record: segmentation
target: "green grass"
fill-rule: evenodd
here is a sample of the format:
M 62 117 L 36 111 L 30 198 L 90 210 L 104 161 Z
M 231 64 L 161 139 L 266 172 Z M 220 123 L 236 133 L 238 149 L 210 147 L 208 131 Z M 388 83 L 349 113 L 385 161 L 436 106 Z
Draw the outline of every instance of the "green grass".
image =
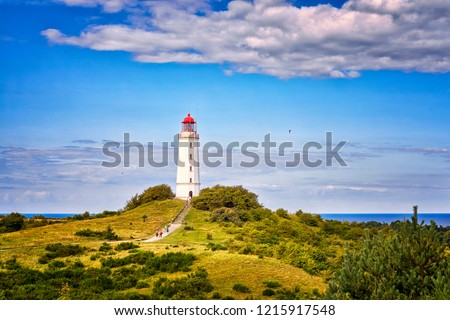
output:
M 44 270 L 47 266 L 38 263 L 39 258 L 47 253 L 45 246 L 52 243 L 77 244 L 87 248 L 84 253 L 74 256 L 54 259 L 68 265 L 80 260 L 86 267 L 101 268 L 101 258 L 123 258 L 130 254 L 129 250 L 118 251 L 114 249 L 120 242 L 132 242 L 139 245 L 139 250 L 153 252 L 158 255 L 171 252 L 190 253 L 197 257 L 191 269 L 204 268 L 207 272 L 214 290 L 206 297 L 212 298 L 214 292 L 222 297 L 231 296 L 237 299 L 273 299 L 277 296 L 263 296 L 267 281 L 275 281 L 281 285 L 273 290 L 298 288 L 303 292 L 317 291 L 323 293 L 326 288 L 324 277 L 313 276 L 281 259 L 266 257 L 260 258 L 256 255 L 244 255 L 232 250 L 211 250 L 211 243 L 226 247 L 230 243 L 237 243 L 236 238 L 243 229 L 208 222 L 209 212 L 191 208 L 185 219 L 187 226 L 191 226 L 194 230 L 186 230 L 182 227 L 157 242 L 145 243 L 138 241 L 153 237 L 154 230 L 168 224 L 182 208 L 184 203 L 180 200 L 167 200 L 148 203 L 116 216 L 82 221 L 70 220 L 63 223 L 34 228 L 0 235 L 0 263 L 15 258 L 20 264 L 30 268 Z M 100 239 L 76 236 L 77 231 L 88 229 L 95 231 L 103 231 L 109 225 L 121 239 L 120 241 L 107 241 Z M 148 293 L 157 279 L 156 276 L 141 280 L 139 288 L 126 289 L 126 292 Z M 169 279 L 175 279 L 186 275 L 186 272 L 158 274 Z M 237 282 L 251 289 L 249 293 L 238 292 L 232 288 Z M 98 250 L 105 241 L 112 245 L 113 250 L 103 251 Z M 246 235 L 242 235 L 243 245 L 246 240 Z M 147 217 L 145 223 L 143 218 L 145 214 Z
M 99 239 L 94 239 L 75 235 L 76 232 L 88 228 L 95 231 L 104 231 L 109 224 L 115 233 L 124 241 L 134 241 L 151 238 L 154 234 L 154 230 L 168 224 L 173 217 L 180 211 L 183 206 L 184 202 L 180 200 L 165 200 L 145 204 L 139 207 L 116 216 L 89 220 L 68 220 L 63 223 L 28 229 L 23 230 L 11 233 L 0 234 L 0 240 L 1 260 L 4 261 L 13 258 L 17 258 L 18 262 L 29 267 L 35 267 L 39 256 L 45 253 L 44 247 L 48 244 L 54 243 L 73 244 L 80 244 L 91 249 L 98 249 L 105 240 Z M 89 257 L 80 257 L 83 263 L 91 264 Z M 144 223 L 143 215 L 148 215 Z

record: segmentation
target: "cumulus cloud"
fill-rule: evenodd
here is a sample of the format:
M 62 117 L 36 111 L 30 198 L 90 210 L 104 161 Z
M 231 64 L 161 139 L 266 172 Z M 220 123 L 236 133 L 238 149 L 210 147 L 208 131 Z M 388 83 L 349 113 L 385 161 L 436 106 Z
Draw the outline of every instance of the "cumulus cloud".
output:
M 107 12 L 125 9 L 130 5 L 139 6 L 140 10 L 134 10 L 128 21 L 135 21 L 130 24 L 114 24 L 89 26 L 77 36 L 69 36 L 56 29 L 43 30 L 42 34 L 52 43 L 78 46 L 103 51 L 126 51 L 132 53 L 136 61 L 147 63 L 166 63 L 170 62 L 203 64 L 208 63 L 227 64 L 226 72 L 257 73 L 270 75 L 282 78 L 301 77 L 317 77 L 350 78 L 359 77 L 362 70 L 395 70 L 429 72 L 448 72 L 450 68 L 450 2 L 442 0 L 351 0 L 338 9 L 330 5 L 321 5 L 306 7 L 296 7 L 284 0 L 230 1 L 225 11 L 213 11 L 208 5 L 208 1 L 194 1 L 190 0 L 133 2 L 125 0 L 59 0 L 71 5 L 102 5 Z

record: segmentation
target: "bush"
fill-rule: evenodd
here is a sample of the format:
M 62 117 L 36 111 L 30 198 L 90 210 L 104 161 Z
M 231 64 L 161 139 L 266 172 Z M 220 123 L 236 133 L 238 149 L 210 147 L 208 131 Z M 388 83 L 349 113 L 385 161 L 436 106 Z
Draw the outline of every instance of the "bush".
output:
M 84 252 L 86 248 L 83 247 L 79 245 L 64 245 L 60 243 L 55 243 L 57 244 L 49 244 L 44 248 L 49 252 L 40 257 L 38 261 L 39 263 L 44 264 L 48 263 L 51 260 L 59 257 L 63 257 L 74 256 L 80 254 Z
M 56 261 L 52 261 L 49 263 L 49 267 L 56 268 L 61 268 L 65 267 L 65 263 L 64 262 L 59 260 L 54 260 Z
M 138 289 L 145 288 L 149 288 L 150 286 L 147 282 L 140 280 L 139 280 L 136 285 L 137 290 Z
M 95 219 L 109 217 L 122 214 L 121 213 L 121 211 L 112 211 L 104 210 L 103 212 L 90 216 L 91 219 Z
M 278 216 L 282 218 L 289 219 L 290 217 L 289 212 L 286 210 L 282 208 L 280 208 L 275 211 L 275 212 Z
M 184 226 L 184 230 L 191 231 L 195 229 L 191 226 Z
M 195 256 L 191 254 L 187 254 L 179 252 L 175 253 L 167 253 L 160 256 L 155 256 L 153 252 L 144 252 L 142 251 L 137 253 L 129 255 L 123 258 L 112 258 L 110 257 L 102 261 L 102 266 L 110 268 L 122 267 L 131 264 L 144 265 L 149 273 L 153 275 L 156 271 L 163 272 L 168 272 L 172 273 L 180 271 L 186 272 L 193 263 L 195 259 Z
M 212 211 L 210 220 L 213 222 L 230 222 L 240 227 L 244 224 L 242 223 L 248 220 L 248 219 L 242 217 L 246 215 L 244 215 L 240 213 L 234 208 L 227 208 L 223 207 L 221 208 L 215 209 Z
M 0 270 L 0 299 L 6 299 L 11 300 L 24 299 L 28 300 L 35 299 L 47 300 L 54 299 L 98 300 L 103 299 L 151 299 L 150 295 L 146 295 L 133 292 L 117 292 L 123 290 L 145 288 L 149 287 L 147 278 L 155 274 L 149 266 L 153 259 L 161 259 L 150 252 L 141 252 L 119 259 L 113 259 L 109 261 L 120 262 L 122 267 L 113 269 L 103 266 L 99 268 L 85 268 L 79 260 L 63 268 L 63 262 L 56 260 L 50 262 L 49 267 L 42 271 L 34 270 L 21 266 L 13 259 L 2 263 L 2 267 L 9 266 L 6 270 Z M 213 291 L 205 270 L 200 270 L 182 278 L 162 281 L 154 292 L 152 298 L 159 299 L 207 299 L 206 293 Z M 185 263 L 180 263 L 183 253 L 176 257 L 166 256 L 161 265 L 178 262 L 179 270 L 184 269 Z M 62 252 L 60 245 L 52 245 L 48 247 L 53 252 Z M 125 263 L 134 265 L 124 267 Z
M 208 278 L 207 271 L 200 269 L 195 272 L 188 275 L 188 276 L 176 279 L 170 280 L 166 278 L 161 278 L 156 281 L 152 290 L 151 299 L 157 300 L 161 299 L 182 300 L 203 300 L 207 299 L 206 293 L 211 292 L 213 288 Z
M 202 189 L 199 195 L 192 200 L 193 207 L 202 210 L 211 210 L 223 207 L 228 208 L 235 208 L 239 210 L 247 210 L 262 207 L 257 200 L 257 195 L 240 186 L 225 186 L 217 185 L 213 187 Z
M 194 255 L 180 252 L 175 253 L 171 252 L 170 253 L 166 253 L 159 257 L 157 257 L 149 261 L 146 265 L 156 270 L 163 272 L 169 272 L 171 273 L 181 271 L 185 271 L 183 272 L 189 271 L 189 267 L 194 263 L 195 257 Z
M 17 262 L 16 258 L 12 258 L 14 259 L 10 259 L 6 261 L 5 260 L 4 267 L 8 270 L 15 270 L 20 268 L 20 264 Z
M 104 252 L 112 250 L 112 246 L 105 242 L 99 247 L 99 251 L 102 252 Z
M 233 285 L 232 289 L 237 292 L 246 293 L 250 293 L 251 291 L 248 287 L 243 284 L 239 283 L 237 283 Z
M 89 237 L 97 237 L 101 238 L 103 236 L 103 232 L 101 231 L 94 231 L 90 229 L 82 229 L 84 230 L 80 230 L 75 233 L 76 236 Z
M 281 287 L 281 284 L 277 281 L 268 280 L 263 282 L 268 288 L 276 288 Z
M 262 295 L 265 296 L 271 296 L 275 295 L 275 291 L 269 288 L 264 290 L 263 289 Z
M 3 216 L 0 217 L 0 233 L 5 233 L 18 231 L 24 228 L 26 219 L 27 218 L 19 213 L 11 213 L 11 214 Z
M 116 234 L 110 226 L 108 226 L 105 231 L 103 237 L 104 239 L 113 241 L 116 240 L 120 240 L 119 236 Z
M 102 261 L 102 265 L 103 267 L 114 268 L 132 264 L 144 265 L 156 257 L 155 256 L 153 252 L 142 252 L 144 251 L 136 253 L 127 256 L 123 258 L 112 258 L 110 257 Z
M 175 196 L 169 185 L 163 184 L 152 187 L 149 187 L 140 194 L 137 194 L 130 199 L 125 205 L 124 210 L 130 210 L 135 208 L 143 204 L 151 202 L 157 200 L 162 200 L 173 199 Z
M 381 234 L 371 237 L 366 237 L 359 250 L 348 251 L 344 259 L 342 267 L 336 274 L 330 283 L 327 295 L 327 299 L 450 299 L 450 289 L 448 285 L 448 279 L 450 279 L 450 262 L 446 252 L 446 244 L 442 240 L 433 223 L 430 228 L 418 223 L 417 208 L 415 206 L 413 219 L 400 224 L 398 230 L 390 234 Z
M 300 210 L 295 213 L 296 217 L 297 215 L 298 220 L 305 224 L 309 226 L 316 227 L 320 225 L 323 221 L 323 220 L 320 215 L 315 214 L 305 213 L 301 210 Z
M 86 229 L 80 230 L 75 233 L 75 235 L 85 237 L 93 237 L 101 239 L 109 240 L 113 241 L 116 240 L 120 240 L 119 236 L 116 234 L 110 226 L 109 226 L 104 230 L 106 231 L 94 231 L 90 229 Z
M 210 242 L 209 244 L 208 242 L 208 248 L 212 250 L 212 251 L 221 250 L 227 250 L 228 248 L 228 247 L 222 244 L 218 243 L 214 243 Z
M 123 242 L 119 244 L 115 247 L 116 252 L 117 251 L 129 250 L 139 248 L 139 245 L 137 245 L 131 242 Z

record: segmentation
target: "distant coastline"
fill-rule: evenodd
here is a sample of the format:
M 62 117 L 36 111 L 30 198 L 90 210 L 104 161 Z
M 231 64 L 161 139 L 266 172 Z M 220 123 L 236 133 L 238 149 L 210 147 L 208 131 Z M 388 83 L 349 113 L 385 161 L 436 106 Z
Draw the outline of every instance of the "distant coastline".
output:
M 403 221 L 406 216 L 406 219 L 410 219 L 413 213 L 320 213 L 322 218 L 328 220 L 333 220 L 353 222 L 366 222 L 373 221 L 390 224 L 390 223 L 398 220 Z M 450 213 L 421 213 L 419 216 L 419 221 L 423 221 L 429 225 L 431 220 L 435 221 L 437 225 L 450 226 Z M 29 218 L 37 215 L 41 215 L 47 218 L 61 218 L 72 217 L 81 213 L 24 213 L 23 215 Z M 0 213 L 0 215 L 7 215 L 10 213 Z
M 406 219 L 410 219 L 413 213 L 320 213 L 321 217 L 328 220 L 333 220 L 355 222 L 366 222 L 373 221 L 390 224 L 390 223 L 398 220 L 403 221 L 405 217 Z M 418 215 L 420 223 L 422 221 L 429 225 L 432 219 L 437 225 L 450 226 L 450 213 L 419 213 Z

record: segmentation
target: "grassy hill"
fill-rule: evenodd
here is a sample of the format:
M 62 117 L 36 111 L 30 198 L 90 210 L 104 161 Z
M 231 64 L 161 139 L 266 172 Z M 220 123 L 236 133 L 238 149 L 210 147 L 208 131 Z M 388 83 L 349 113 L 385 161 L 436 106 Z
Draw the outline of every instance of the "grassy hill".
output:
M 202 298 L 232 298 L 241 299 L 256 298 L 261 299 L 303 297 L 318 297 L 326 290 L 325 277 L 321 275 L 312 275 L 282 259 L 250 253 L 243 254 L 245 229 L 233 225 L 214 222 L 210 221 L 210 212 L 191 208 L 186 218 L 186 226 L 180 228 L 159 241 L 150 243 L 139 242 L 153 236 L 155 228 L 160 228 L 170 222 L 182 208 L 184 204 L 181 200 L 163 200 L 150 202 L 116 215 L 103 218 L 80 220 L 63 220 L 59 223 L 7 233 L 0 235 L 1 268 L 2 278 L 11 276 L 12 282 L 16 281 L 15 276 L 36 272 L 42 272 L 35 277 L 45 279 L 51 274 L 58 279 L 62 274 L 78 270 L 82 279 L 83 272 L 91 274 L 104 272 L 112 284 L 100 293 L 89 293 L 85 297 L 75 283 L 71 289 L 71 278 L 65 278 L 58 284 L 51 284 L 51 288 L 46 288 L 47 284 L 43 279 L 41 289 L 23 281 L 23 295 L 16 298 L 63 298 L 66 294 L 67 298 L 133 298 L 135 293 L 138 297 L 148 298 L 155 286 L 161 286 L 161 278 L 163 283 L 178 280 L 185 281 L 197 271 L 206 271 L 209 288 L 203 292 Z M 156 257 L 171 257 L 168 263 L 181 264 L 170 260 L 175 257 L 167 254 L 182 253 L 181 259 L 193 254 L 195 260 L 187 268 L 175 269 L 169 272 L 159 267 L 151 271 L 143 271 L 150 263 L 148 259 L 142 266 L 138 263 L 128 263 L 118 260 L 137 255 L 143 252 L 154 253 Z M 41 257 L 52 254 L 47 245 L 58 243 L 68 247 L 76 245 L 84 249 L 72 255 L 51 258 L 47 263 L 39 263 Z M 74 235 L 81 230 L 103 231 L 109 226 L 121 240 L 109 241 L 95 237 L 89 237 Z M 139 276 L 128 285 L 117 284 L 130 274 L 132 269 Z M 124 265 L 119 267 L 107 267 L 104 262 L 108 259 L 115 259 Z M 128 250 L 115 249 L 122 243 L 132 243 L 140 247 Z M 4 298 L 9 298 L 11 293 L 6 285 L 1 290 Z M 56 286 L 61 294 L 46 297 L 44 292 L 53 292 Z M 104 251 L 106 242 L 112 248 Z M 71 291 L 77 292 L 75 296 L 66 293 Z M 101 279 L 102 275 L 94 274 Z
M 43 217 L 24 221 L 20 214 L 12 214 L 7 218 L 0 218 L 0 233 L 0 249 L 0 299 L 320 299 L 333 293 L 332 298 L 433 298 L 448 299 L 449 293 L 450 261 L 448 257 L 448 228 L 418 225 L 416 212 L 413 222 L 395 222 L 390 225 L 375 222 L 355 223 L 323 220 L 320 216 L 302 212 L 290 213 L 283 209 L 272 211 L 259 204 L 256 195 L 241 187 L 217 186 L 205 189 L 194 200 L 181 227 L 155 242 L 141 242 L 153 237 L 155 229 L 168 225 L 182 212 L 185 204 L 182 200 L 154 200 L 174 196 L 165 185 L 150 188 L 135 196 L 127 203 L 125 211 L 107 212 L 92 216 L 86 214 L 68 219 L 47 220 Z M 386 278 L 377 276 L 382 268 L 394 275 L 388 285 L 391 295 L 386 296 L 376 288 L 370 291 L 366 280 L 372 267 L 373 283 Z M 412 283 L 409 287 L 397 282 L 400 273 Z M 400 265 L 382 257 L 395 255 L 406 265 Z M 423 271 L 423 278 L 417 276 L 419 269 Z M 344 257 L 344 247 L 351 249 Z M 418 293 L 416 289 L 420 284 L 423 290 Z M 416 247 L 413 258 L 409 252 Z M 373 235 L 362 240 L 367 233 Z M 21 230 L 10 233 L 15 227 Z M 424 268 L 424 260 L 430 267 Z

